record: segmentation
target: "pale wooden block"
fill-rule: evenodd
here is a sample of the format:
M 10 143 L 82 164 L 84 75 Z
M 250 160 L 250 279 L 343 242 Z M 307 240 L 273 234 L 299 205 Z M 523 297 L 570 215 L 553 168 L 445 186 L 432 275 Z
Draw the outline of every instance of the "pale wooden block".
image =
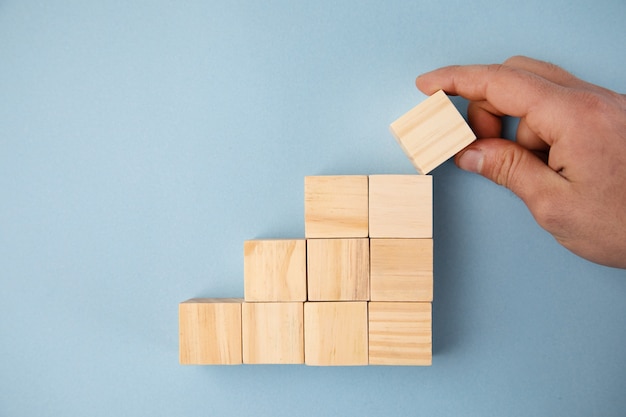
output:
M 281 240 L 249 240 L 244 243 L 244 296 L 246 301 L 257 302 L 272 302 L 305 301 L 307 296 L 306 281 L 306 241 L 301 239 Z
M 433 189 L 432 176 L 428 175 L 371 175 L 369 179 L 369 229 L 371 238 L 432 238 L 433 228 Z
M 368 237 L 368 176 L 358 176 L 305 176 L 305 237 L 310 238 L 335 238 Z
M 304 364 L 304 325 L 303 302 L 275 303 L 251 303 L 245 302 L 242 307 L 243 364 Z
M 370 239 L 370 300 L 375 301 L 415 301 L 430 302 L 433 298 L 433 239 Z
M 426 174 L 460 151 L 477 138 L 454 105 L 443 91 L 440 90 L 391 124 L 390 128 L 392 133 L 419 173 Z
M 369 300 L 369 239 L 307 239 L 308 298 L 309 301 L 364 301 Z
M 352 366 L 368 364 L 368 341 L 367 302 L 305 302 L 304 306 L 305 328 L 305 361 L 306 365 L 323 366 Z
M 203 299 L 191 299 L 179 304 L 179 336 L 180 364 L 195 364 L 199 365 L 216 364 L 242 364 L 241 314 L 243 299 Z
M 374 365 L 417 365 L 428 366 L 432 364 L 432 322 L 431 303 L 387 302 L 370 302 L 368 307 L 369 311 L 369 364 Z

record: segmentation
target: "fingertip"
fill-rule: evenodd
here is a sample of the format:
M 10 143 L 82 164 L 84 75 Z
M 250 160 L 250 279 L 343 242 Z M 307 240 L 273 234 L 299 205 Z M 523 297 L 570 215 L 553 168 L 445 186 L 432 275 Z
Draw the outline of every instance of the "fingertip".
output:
M 429 96 L 440 90 L 445 90 L 444 85 L 440 82 L 442 82 L 441 72 L 442 68 L 441 68 L 423 73 L 417 76 L 415 82 L 416 87 L 423 93 Z
M 429 73 L 425 73 L 417 76 L 415 80 L 415 84 L 418 89 L 419 90 L 424 93 L 428 95 L 431 95 L 432 93 L 428 87 L 428 79 L 427 74 Z
M 480 149 L 476 148 L 466 148 L 465 150 L 460 152 L 455 158 L 455 162 L 458 167 L 466 171 L 475 173 L 480 174 L 481 172 L 484 159 L 484 153 Z

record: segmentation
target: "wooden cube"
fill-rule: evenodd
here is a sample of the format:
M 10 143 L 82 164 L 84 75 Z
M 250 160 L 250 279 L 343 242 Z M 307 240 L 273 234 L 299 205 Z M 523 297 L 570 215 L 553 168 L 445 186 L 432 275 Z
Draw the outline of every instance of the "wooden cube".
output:
M 371 238 L 432 238 L 433 222 L 433 193 L 432 176 L 424 175 L 374 175 L 369 177 L 369 226 Z
M 432 365 L 432 322 L 431 303 L 369 302 L 369 364 L 374 365 Z
M 251 303 L 245 302 L 242 307 L 243 364 L 304 364 L 304 325 L 303 302 L 277 303 Z
M 368 176 L 307 176 L 305 180 L 305 237 L 310 238 L 337 238 L 368 237 Z
M 369 299 L 369 239 L 307 239 L 308 298 L 309 301 L 364 301 Z
M 179 304 L 179 338 L 180 364 L 195 364 L 199 365 L 212 364 L 242 364 L 241 313 L 243 299 L 208 299 L 192 299 Z
M 391 124 L 390 128 L 392 133 L 419 173 L 426 174 L 444 162 L 474 141 L 476 137 L 461 115 L 445 93 L 440 90 Z
M 368 365 L 368 343 L 367 302 L 306 302 L 304 306 L 305 328 L 305 361 L 307 365 L 322 366 L 345 366 Z
M 244 243 L 244 296 L 246 301 L 255 302 L 272 302 L 305 301 L 307 296 L 306 283 L 306 241 L 302 239 L 294 239 L 290 240 L 249 240 Z
M 430 302 L 433 298 L 433 239 L 370 239 L 370 300 L 375 301 L 417 301 Z

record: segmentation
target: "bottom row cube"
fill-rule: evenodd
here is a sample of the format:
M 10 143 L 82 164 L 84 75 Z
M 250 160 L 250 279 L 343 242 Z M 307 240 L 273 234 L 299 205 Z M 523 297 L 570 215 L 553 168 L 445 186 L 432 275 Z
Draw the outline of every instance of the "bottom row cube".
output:
M 367 302 L 306 302 L 305 307 L 305 363 L 309 365 L 326 366 L 340 365 L 351 366 L 368 364 L 368 339 Z
M 430 365 L 432 360 L 432 323 L 431 304 L 418 302 L 323 302 L 251 303 L 238 299 L 193 299 L 179 304 L 180 340 L 180 364 L 303 364 L 318 366 L 393 365 Z
M 242 364 L 242 357 L 241 306 L 244 300 L 235 298 L 229 299 L 191 299 L 179 304 L 179 343 L 180 363 L 204 365 L 217 364 Z
M 430 303 L 390 302 L 369 302 L 369 365 L 418 365 L 427 366 L 432 364 L 432 315 Z
M 242 335 L 243 363 L 250 364 L 303 364 L 304 358 L 303 302 L 275 303 L 246 303 L 242 304 Z

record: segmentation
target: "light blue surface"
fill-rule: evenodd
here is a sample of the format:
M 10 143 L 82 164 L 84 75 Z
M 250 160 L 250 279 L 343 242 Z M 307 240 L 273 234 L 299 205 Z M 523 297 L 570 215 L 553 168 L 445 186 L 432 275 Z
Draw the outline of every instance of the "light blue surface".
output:
M 413 168 L 387 131 L 389 123 L 425 98 L 413 86 L 415 75 L 448 63 L 495 63 L 517 53 L 557 62 L 584 79 L 625 92 L 626 3 L 618 1 L 537 0 L 513 3 L 496 1 L 321 1 L 307 2 L 0 1 L 0 416 L 367 415 L 486 416 L 623 416 L 626 411 L 626 271 L 592 265 L 568 253 L 535 224 L 523 204 L 508 191 L 446 163 L 435 171 L 435 246 L 434 363 L 431 368 L 405 367 L 321 368 L 294 366 L 187 367 L 178 365 L 177 302 L 196 296 L 243 296 L 243 240 L 256 237 L 303 236 L 303 176 L 319 174 L 414 173 Z

